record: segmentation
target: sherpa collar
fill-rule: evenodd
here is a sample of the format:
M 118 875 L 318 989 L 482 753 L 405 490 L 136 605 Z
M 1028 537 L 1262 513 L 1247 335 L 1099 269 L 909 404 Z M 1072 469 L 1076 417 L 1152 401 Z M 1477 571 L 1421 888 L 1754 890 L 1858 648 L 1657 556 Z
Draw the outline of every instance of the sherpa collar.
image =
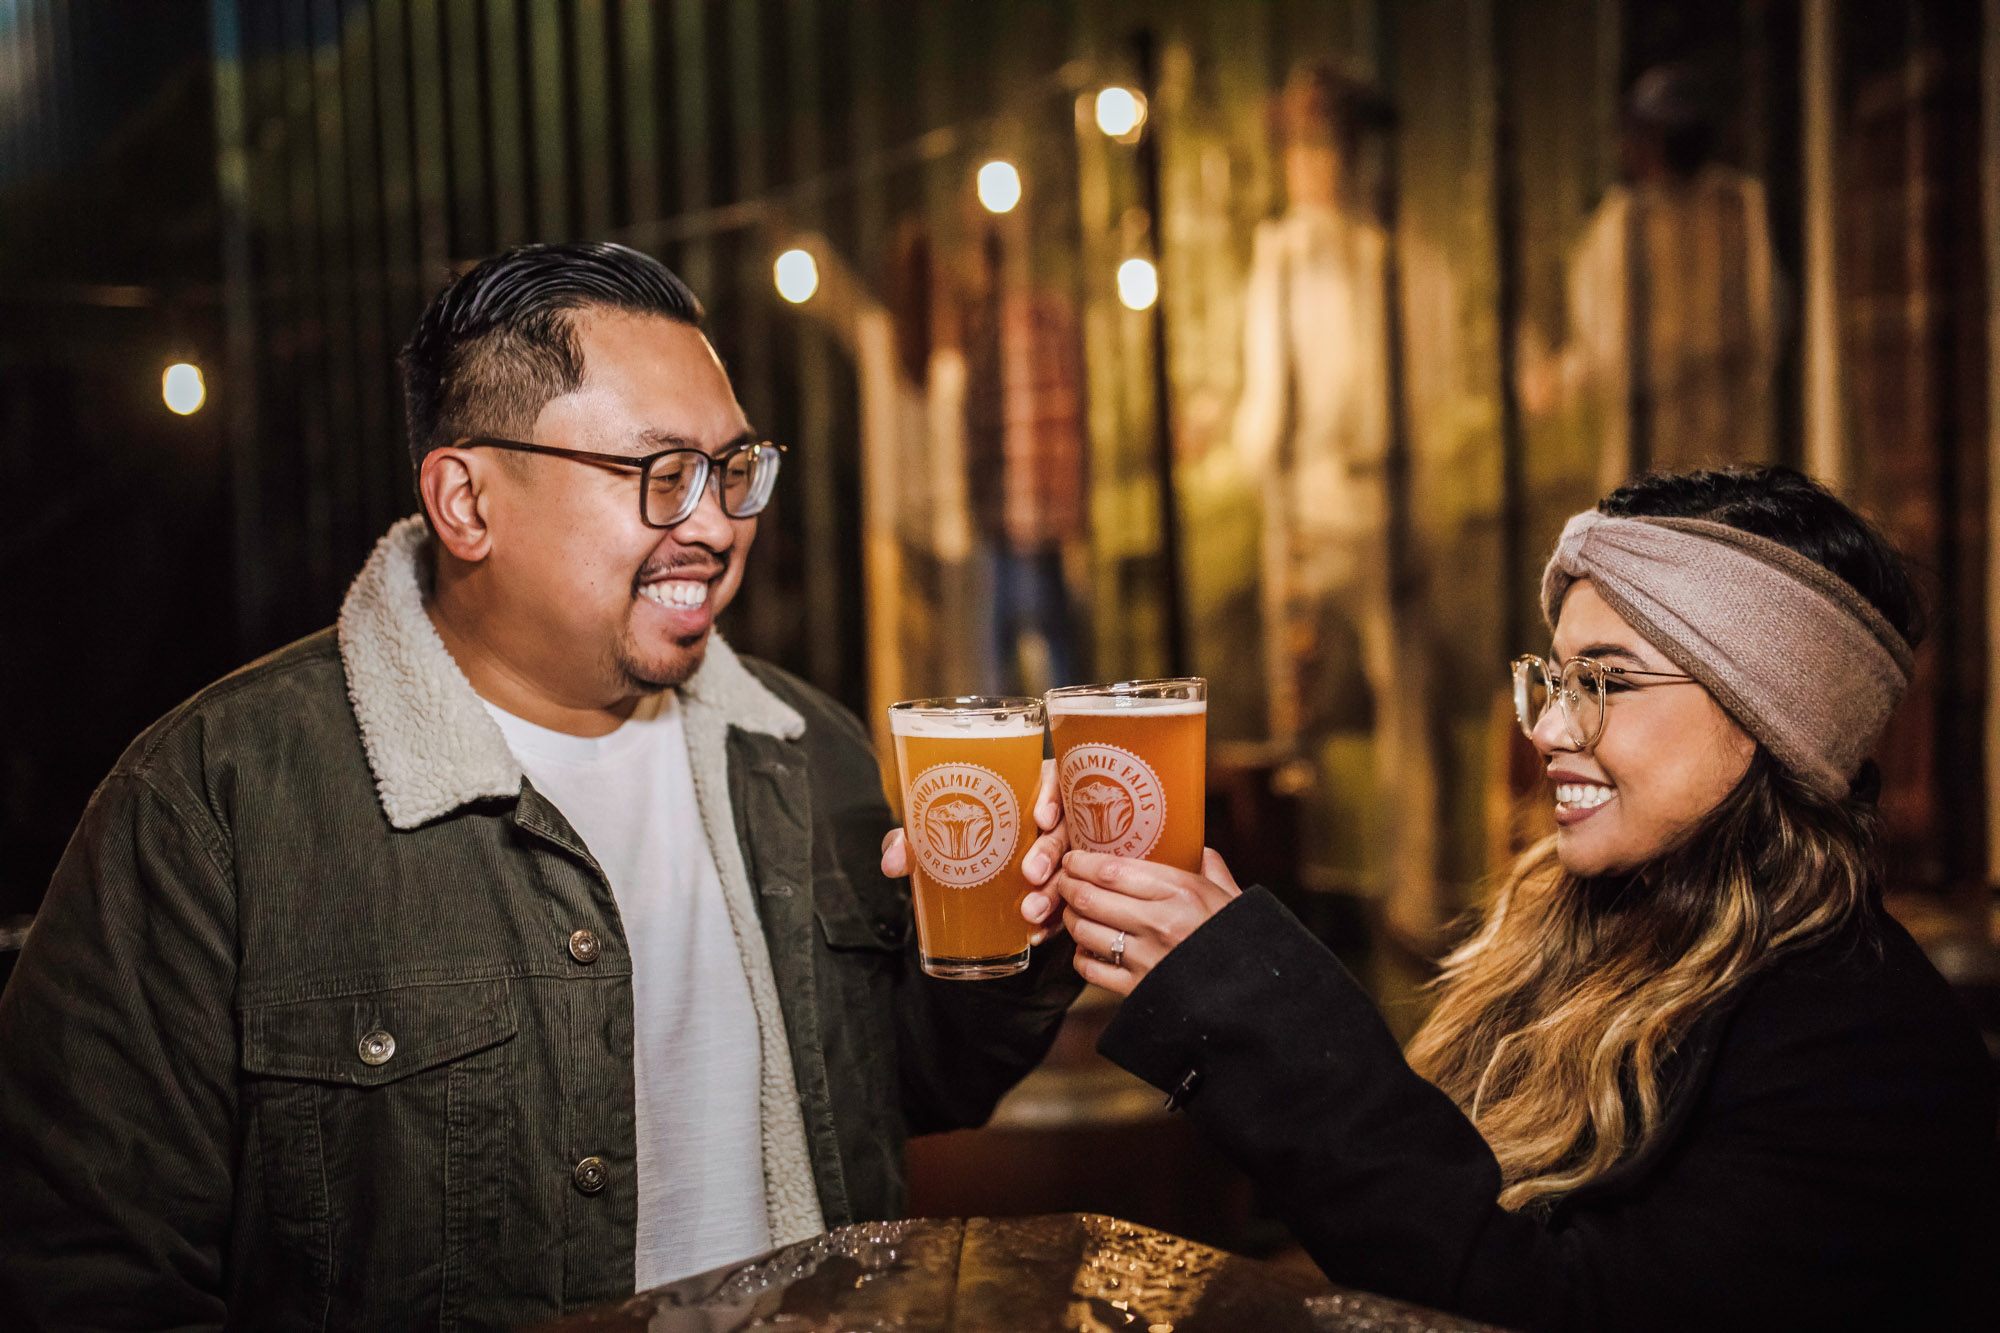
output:
M 480 798 L 517 796 L 524 774 L 500 731 L 438 635 L 423 606 L 430 535 L 421 515 L 398 521 L 378 543 L 343 603 L 336 630 L 350 697 L 384 812 L 394 828 L 411 829 Z M 711 634 L 704 664 L 680 691 L 685 702 L 714 709 L 731 727 L 796 740 L 806 729 L 802 717 L 753 677 L 719 635 Z

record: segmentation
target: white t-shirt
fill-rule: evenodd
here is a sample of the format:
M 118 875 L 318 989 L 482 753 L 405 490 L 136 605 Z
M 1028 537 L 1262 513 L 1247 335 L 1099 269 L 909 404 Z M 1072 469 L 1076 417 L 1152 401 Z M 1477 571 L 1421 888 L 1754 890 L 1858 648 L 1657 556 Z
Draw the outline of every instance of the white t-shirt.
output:
M 645 702 L 621 728 L 599 739 L 550 731 L 486 704 L 531 781 L 565 816 L 608 877 L 632 957 L 638 1182 L 636 1281 L 640 1290 L 748 1257 L 770 1248 L 762 1159 L 759 1035 L 751 996 L 715 863 L 701 825 L 679 701 L 671 691 Z

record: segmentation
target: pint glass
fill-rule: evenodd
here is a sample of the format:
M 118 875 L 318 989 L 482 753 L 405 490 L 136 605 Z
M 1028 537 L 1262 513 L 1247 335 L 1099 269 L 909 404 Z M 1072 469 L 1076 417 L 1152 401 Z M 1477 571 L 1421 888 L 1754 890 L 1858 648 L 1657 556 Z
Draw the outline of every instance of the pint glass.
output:
M 1203 678 L 1182 678 L 1063 688 L 1048 692 L 1046 700 L 1059 784 L 1072 846 L 1091 851 L 1149 860 L 1199 873 L 1204 839 L 1206 704 Z
M 922 966 L 931 976 L 959 979 L 997 978 L 1026 969 L 1032 928 L 1021 916 L 1020 903 L 1030 887 L 1020 867 L 1037 834 L 1032 810 L 1042 771 L 1044 702 L 1031 698 L 977 696 L 901 702 L 889 708 L 902 789 Z

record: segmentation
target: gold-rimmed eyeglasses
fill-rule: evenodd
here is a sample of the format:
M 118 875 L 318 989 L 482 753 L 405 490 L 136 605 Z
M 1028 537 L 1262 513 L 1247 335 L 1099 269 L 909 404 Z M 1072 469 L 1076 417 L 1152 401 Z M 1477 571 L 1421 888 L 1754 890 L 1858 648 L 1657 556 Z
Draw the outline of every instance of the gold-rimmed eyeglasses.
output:
M 488 447 L 549 455 L 602 466 L 639 470 L 640 479 L 640 510 L 642 522 L 653 528 L 672 528 L 692 516 L 711 483 L 715 483 L 723 512 L 733 519 L 751 518 L 767 507 L 780 469 L 784 447 L 768 441 L 738 442 L 713 455 L 696 448 L 673 448 L 642 456 L 605 454 L 492 437 L 463 437 L 453 442 L 457 448 Z
M 1560 663 L 1529 654 L 1512 659 L 1511 671 L 1515 712 L 1522 731 L 1532 740 L 1535 729 L 1552 705 L 1560 708 L 1567 739 L 1579 750 L 1590 750 L 1601 737 L 1606 723 L 1607 695 L 1654 684 L 1691 683 L 1696 679 L 1687 675 L 1608 666 L 1590 657 L 1574 657 Z

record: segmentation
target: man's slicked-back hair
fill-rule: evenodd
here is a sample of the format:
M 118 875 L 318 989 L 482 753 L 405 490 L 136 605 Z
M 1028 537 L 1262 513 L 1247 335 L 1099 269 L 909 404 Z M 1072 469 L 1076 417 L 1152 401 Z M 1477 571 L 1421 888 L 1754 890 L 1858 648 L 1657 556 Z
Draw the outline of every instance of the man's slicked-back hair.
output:
M 523 436 L 549 401 L 581 386 L 585 369 L 573 317 L 583 309 L 607 309 L 658 316 L 696 327 L 704 314 L 693 292 L 659 260 L 618 244 L 599 243 L 527 244 L 484 260 L 453 281 L 431 303 L 399 357 L 404 383 L 408 441 L 415 470 L 432 450 L 469 435 Z

